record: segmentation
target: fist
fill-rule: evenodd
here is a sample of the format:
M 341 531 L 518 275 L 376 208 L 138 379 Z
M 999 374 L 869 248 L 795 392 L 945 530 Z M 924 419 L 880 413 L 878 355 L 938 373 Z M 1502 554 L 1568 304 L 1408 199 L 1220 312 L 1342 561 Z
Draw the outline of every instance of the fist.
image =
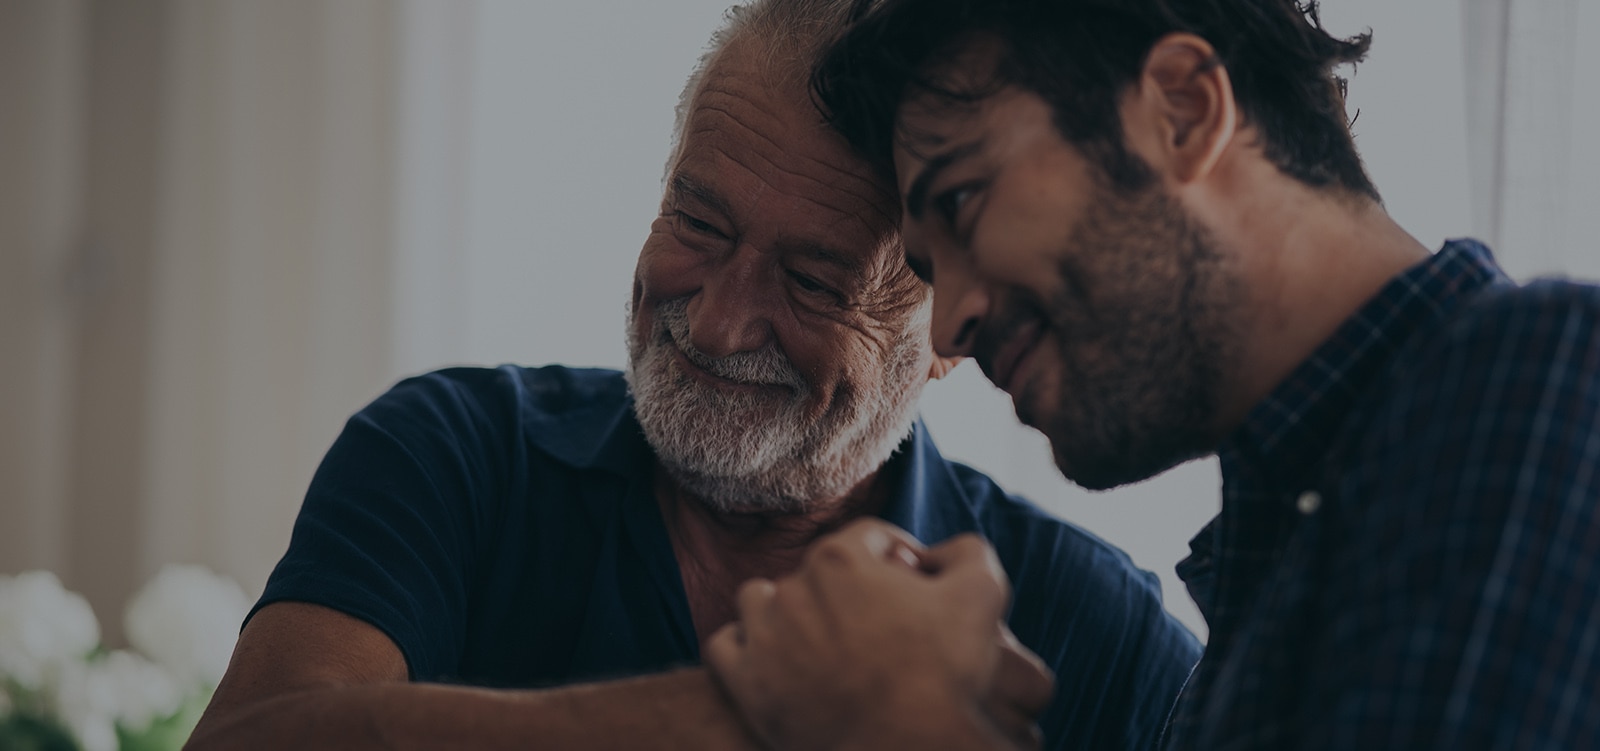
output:
M 814 544 L 796 573 L 777 581 L 753 580 L 742 587 L 738 597 L 739 621 L 720 630 L 706 643 L 705 660 L 755 735 L 774 748 L 1038 746 L 1035 718 L 1049 700 L 1053 682 L 1048 671 L 999 621 L 1009 599 L 1009 584 L 990 546 L 978 537 L 967 534 L 927 550 L 905 532 L 879 520 L 861 520 Z

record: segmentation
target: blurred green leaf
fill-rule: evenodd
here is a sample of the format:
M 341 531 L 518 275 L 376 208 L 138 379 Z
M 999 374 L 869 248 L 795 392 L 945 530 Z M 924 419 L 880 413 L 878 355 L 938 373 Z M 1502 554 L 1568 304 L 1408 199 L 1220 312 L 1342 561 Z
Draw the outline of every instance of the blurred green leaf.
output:
M 52 723 L 30 716 L 17 714 L 0 721 L 0 751 L 78 751 L 76 743 L 64 729 Z
M 190 701 L 174 715 L 152 722 L 149 728 L 139 733 L 132 733 L 119 726 L 117 730 L 120 751 L 179 751 L 192 733 L 209 701 L 209 692 Z M 0 751 L 5 751 L 6 747 L 0 744 Z

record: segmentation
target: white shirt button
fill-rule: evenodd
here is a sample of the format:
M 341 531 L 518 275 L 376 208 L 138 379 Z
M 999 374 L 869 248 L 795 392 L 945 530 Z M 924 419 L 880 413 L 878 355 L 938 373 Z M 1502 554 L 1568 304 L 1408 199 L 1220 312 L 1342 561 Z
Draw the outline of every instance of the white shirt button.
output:
M 1309 490 L 1300 494 L 1296 501 L 1296 506 L 1300 513 L 1307 515 L 1313 514 L 1320 508 L 1322 501 L 1321 494 L 1313 490 Z

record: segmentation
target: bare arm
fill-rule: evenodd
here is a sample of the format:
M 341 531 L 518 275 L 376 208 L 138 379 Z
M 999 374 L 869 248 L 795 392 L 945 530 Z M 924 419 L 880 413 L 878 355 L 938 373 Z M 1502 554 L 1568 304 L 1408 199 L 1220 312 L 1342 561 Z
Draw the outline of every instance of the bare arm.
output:
M 636 749 L 645 746 L 664 749 L 743 749 L 756 747 L 717 685 L 703 669 L 687 669 L 654 676 L 546 690 L 508 691 L 407 682 L 407 666 L 396 644 L 372 625 L 330 609 L 302 603 L 277 603 L 260 610 L 243 631 L 228 671 L 186 749 L 333 749 L 528 748 Z

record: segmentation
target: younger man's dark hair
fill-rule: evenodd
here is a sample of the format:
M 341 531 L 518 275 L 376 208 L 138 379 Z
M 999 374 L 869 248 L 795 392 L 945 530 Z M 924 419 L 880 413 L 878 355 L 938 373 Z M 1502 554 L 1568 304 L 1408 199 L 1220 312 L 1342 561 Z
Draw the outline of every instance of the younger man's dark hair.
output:
M 1003 87 L 1015 85 L 1046 100 L 1062 135 L 1102 167 L 1114 186 L 1135 188 L 1150 180 L 1149 168 L 1126 149 L 1118 109 L 1118 96 L 1138 79 L 1149 50 L 1167 33 L 1189 32 L 1208 40 L 1228 73 L 1241 114 L 1259 133 L 1265 155 L 1281 170 L 1310 186 L 1341 189 L 1379 199 L 1354 147 L 1344 106 L 1345 80 L 1333 74 L 1337 66 L 1362 60 L 1370 45 L 1370 32 L 1347 40 L 1336 39 L 1322 29 L 1316 2 L 1289 0 L 889 0 L 863 15 L 820 61 L 812 84 L 822 109 L 858 151 L 891 174 L 895 112 L 907 98 L 927 93 L 954 106 L 979 101 Z M 984 37 L 999 41 L 1000 56 L 986 84 L 957 90 L 939 77 L 940 66 Z

